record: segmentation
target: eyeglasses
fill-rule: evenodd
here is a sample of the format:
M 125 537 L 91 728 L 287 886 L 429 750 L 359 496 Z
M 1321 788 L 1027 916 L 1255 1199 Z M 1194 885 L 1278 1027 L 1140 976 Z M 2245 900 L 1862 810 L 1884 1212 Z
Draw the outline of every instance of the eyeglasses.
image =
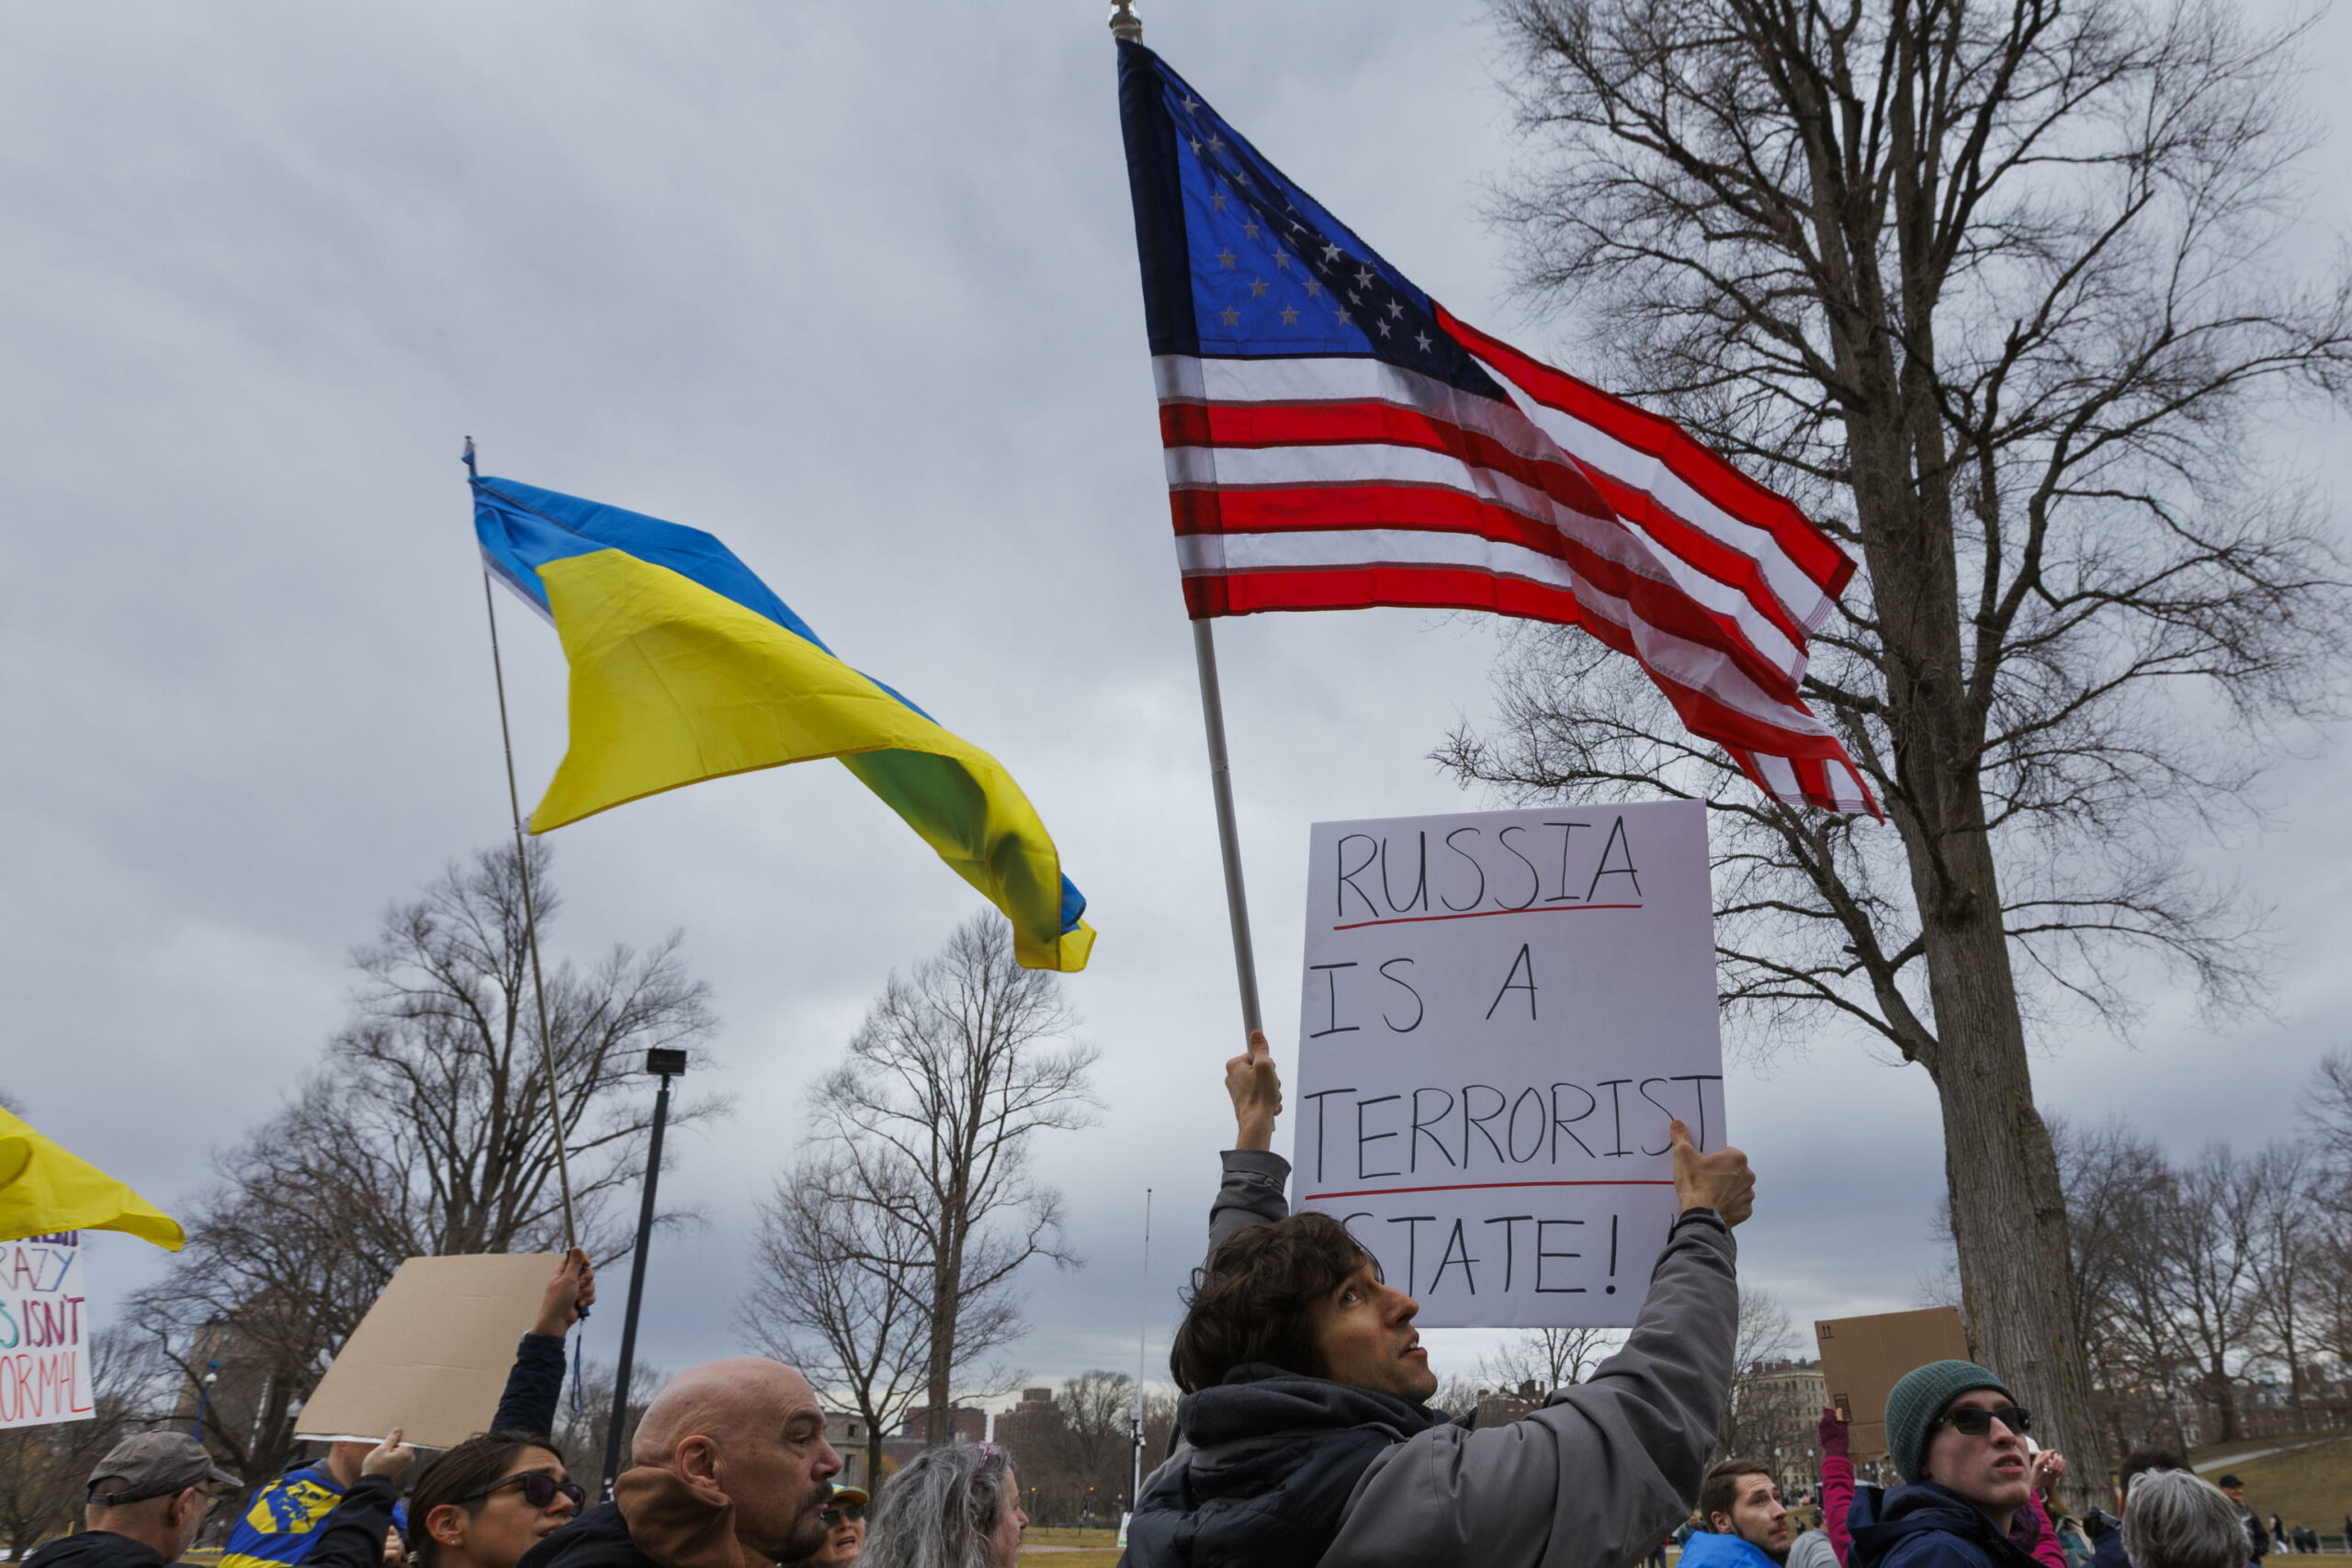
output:
M 1967 1406 L 1953 1410 L 1939 1418 L 1939 1424 L 1949 1424 L 1957 1431 L 1969 1437 L 1982 1437 L 1990 1434 L 1993 1421 L 1997 1418 L 2011 1433 L 2022 1435 L 2030 1428 L 2030 1412 L 2021 1407 L 2012 1404 L 1988 1408 Z
M 582 1486 L 540 1471 L 527 1471 L 504 1477 L 455 1500 L 460 1502 L 479 1500 L 510 1485 L 516 1487 L 528 1506 L 537 1509 L 548 1508 L 558 1495 L 565 1496 L 577 1507 L 583 1506 L 586 1495 Z
M 863 1505 L 821 1510 L 828 1529 L 844 1521 L 864 1521 L 867 1508 Z

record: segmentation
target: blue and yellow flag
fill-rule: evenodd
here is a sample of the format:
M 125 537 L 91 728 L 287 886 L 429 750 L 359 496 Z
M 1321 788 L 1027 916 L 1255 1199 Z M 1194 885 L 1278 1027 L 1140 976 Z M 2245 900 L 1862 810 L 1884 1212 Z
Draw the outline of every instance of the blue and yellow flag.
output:
M 1018 961 L 1027 967 L 1075 972 L 1084 967 L 1095 933 L 1081 919 L 1086 900 L 1063 874 L 1052 839 L 1015 781 L 991 756 L 952 734 L 896 691 L 849 666 L 718 539 L 699 530 L 499 478 L 473 478 L 476 527 L 489 570 L 554 623 L 570 664 L 570 750 L 527 825 L 542 833 L 632 800 L 713 777 L 827 757 L 839 759 L 1012 922 Z

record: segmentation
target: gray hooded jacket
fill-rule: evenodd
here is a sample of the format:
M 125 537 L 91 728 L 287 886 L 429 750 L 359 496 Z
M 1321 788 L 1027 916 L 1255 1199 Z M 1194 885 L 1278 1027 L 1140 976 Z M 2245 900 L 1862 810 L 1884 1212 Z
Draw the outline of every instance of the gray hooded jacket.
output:
M 1624 1348 L 1596 1369 L 1588 1382 L 1555 1391 L 1541 1408 L 1520 1421 L 1483 1429 L 1447 1421 L 1408 1434 L 1380 1423 L 1384 1444 L 1355 1482 L 1320 1562 L 1324 1568 L 1619 1568 L 1643 1558 L 1688 1512 L 1700 1485 L 1732 1379 L 1736 1322 L 1736 1249 L 1729 1230 L 1712 1213 L 1697 1210 L 1677 1224 L 1654 1272 L 1647 1298 Z M 1211 1247 L 1247 1225 L 1284 1218 L 1289 1162 L 1267 1151 L 1228 1151 L 1211 1219 Z M 1182 1439 L 1148 1492 L 1185 1466 L 1214 1467 L 1229 1447 L 1251 1443 L 1245 1436 L 1204 1433 L 1202 1448 Z M 1291 1568 L 1319 1561 L 1302 1555 Z

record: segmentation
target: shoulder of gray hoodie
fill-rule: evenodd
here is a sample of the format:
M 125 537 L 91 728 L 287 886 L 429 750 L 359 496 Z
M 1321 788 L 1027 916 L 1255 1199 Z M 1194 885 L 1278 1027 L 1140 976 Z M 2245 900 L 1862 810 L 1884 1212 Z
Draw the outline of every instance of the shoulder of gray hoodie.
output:
M 1322 1568 L 1428 1568 L 1434 1563 L 1474 1563 L 1488 1568 L 1620 1568 L 1643 1557 L 1688 1513 L 1701 1483 L 1732 1382 L 1736 1325 L 1736 1246 L 1722 1222 L 1706 1215 L 1677 1225 L 1653 1273 L 1647 1296 L 1624 1348 L 1599 1366 L 1587 1382 L 1556 1389 L 1539 1409 L 1519 1421 L 1481 1429 L 1450 1422 L 1400 1441 L 1375 1459 L 1353 1491 Z M 1210 1250 L 1236 1230 L 1285 1217 L 1288 1161 L 1268 1151 L 1227 1151 L 1210 1224 Z

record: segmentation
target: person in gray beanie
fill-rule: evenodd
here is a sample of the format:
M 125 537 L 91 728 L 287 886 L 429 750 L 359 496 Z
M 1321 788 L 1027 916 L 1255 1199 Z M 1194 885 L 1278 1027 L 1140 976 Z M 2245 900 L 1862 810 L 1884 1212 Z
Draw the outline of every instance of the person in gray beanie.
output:
M 2052 1451 L 2030 1456 L 2025 1436 L 2031 1419 L 1996 1374 L 1972 1362 L 1947 1359 L 1917 1368 L 1898 1382 L 1887 1398 L 1884 1424 L 1890 1458 L 1905 1484 L 1891 1491 L 1859 1488 L 1850 1517 L 1853 1541 L 1849 1568 L 2031 1568 L 2044 1527 L 2032 1497 L 2042 1466 L 2055 1473 L 2064 1462 Z

